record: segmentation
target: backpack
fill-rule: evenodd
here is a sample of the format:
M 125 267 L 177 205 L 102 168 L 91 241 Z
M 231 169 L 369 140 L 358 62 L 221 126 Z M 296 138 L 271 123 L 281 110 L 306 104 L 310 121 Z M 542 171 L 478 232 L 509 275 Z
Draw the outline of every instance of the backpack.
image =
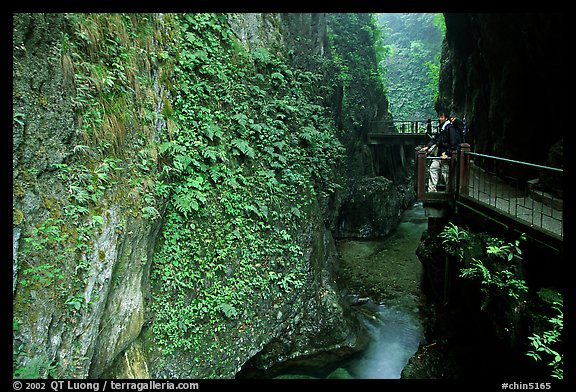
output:
M 450 121 L 452 124 L 458 131 L 460 138 L 460 143 L 464 143 L 467 131 L 467 127 L 466 118 L 462 119 L 458 117 L 449 117 Z

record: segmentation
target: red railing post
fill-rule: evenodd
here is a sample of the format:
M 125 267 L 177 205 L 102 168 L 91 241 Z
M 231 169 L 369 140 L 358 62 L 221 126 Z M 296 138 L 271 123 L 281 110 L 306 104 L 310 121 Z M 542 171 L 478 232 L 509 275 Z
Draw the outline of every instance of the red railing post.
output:
M 470 145 L 467 143 L 460 144 L 459 161 L 459 186 L 458 193 L 464 195 L 468 195 L 469 180 L 470 172 L 470 155 L 465 153 L 470 151 Z
M 426 151 L 421 151 L 418 146 L 415 150 L 415 164 L 416 176 L 417 176 L 416 180 L 416 184 L 417 200 L 422 200 L 424 197 L 426 182 Z
M 450 158 L 449 162 L 449 166 L 447 186 L 447 190 L 450 196 L 450 198 L 454 198 L 455 196 L 456 184 L 455 186 L 456 174 L 457 152 L 453 151 Z

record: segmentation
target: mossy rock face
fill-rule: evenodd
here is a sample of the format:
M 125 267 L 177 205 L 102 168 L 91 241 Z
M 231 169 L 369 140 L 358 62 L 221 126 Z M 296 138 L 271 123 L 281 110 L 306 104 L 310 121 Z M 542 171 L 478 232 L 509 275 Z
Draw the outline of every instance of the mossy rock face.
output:
M 67 99 L 72 90 L 65 88 L 63 69 L 57 65 L 55 53 L 60 35 L 70 31 L 70 27 L 64 14 L 17 14 L 13 21 L 14 69 L 14 89 L 19 92 L 13 96 L 13 112 L 22 115 L 21 120 L 22 124 L 15 124 L 13 128 L 13 169 L 17 164 L 42 171 L 50 168 L 52 163 L 61 163 L 71 152 L 70 144 L 74 138 L 75 132 L 73 108 Z
M 326 377 L 328 379 L 354 379 L 354 378 L 350 373 L 349 371 L 343 368 L 337 368 Z
M 14 70 L 13 121 L 13 209 L 14 213 L 13 252 L 13 290 L 14 320 L 18 328 L 14 332 L 14 369 L 25 375 L 36 367 L 33 358 L 41 358 L 41 366 L 36 372 L 38 377 L 78 378 L 88 378 L 91 368 L 95 379 L 103 368 L 139 334 L 144 320 L 143 301 L 149 265 L 141 262 L 150 259 L 158 225 L 146 220 L 133 219 L 127 224 L 132 209 L 138 202 L 128 205 L 139 196 L 129 191 L 135 176 L 147 184 L 153 182 L 151 170 L 126 163 L 131 169 L 130 176 L 116 176 L 107 164 L 113 162 L 120 167 L 125 162 L 105 152 L 106 139 L 98 147 L 82 137 L 82 123 L 77 120 L 86 108 L 73 103 L 78 93 L 72 84 L 81 71 L 65 64 L 65 58 L 70 59 L 71 46 L 63 47 L 64 40 L 74 41 L 77 14 L 15 14 L 13 22 Z M 102 53 L 89 54 L 78 50 L 84 65 L 98 60 Z M 135 153 L 131 150 L 122 157 L 128 162 Z M 154 86 L 155 71 L 147 83 Z M 140 138 L 137 128 L 130 140 Z M 117 227 L 128 228 L 123 234 Z M 118 199 L 115 194 L 129 195 Z M 97 171 L 108 167 L 108 172 Z M 145 84 L 144 77 L 139 82 Z
M 105 372 L 102 376 L 102 378 L 116 379 L 148 379 L 151 377 L 148 370 L 148 357 L 145 346 L 143 344 L 140 339 L 137 339 L 120 355 L 116 359 L 113 366 L 111 366 L 109 371 Z
M 154 135 L 140 135 L 140 131 L 147 134 L 150 125 L 133 120 L 143 113 L 173 115 L 172 101 L 161 92 L 168 87 L 160 79 L 166 68 L 159 69 L 156 57 L 141 58 L 148 72 L 140 72 L 139 87 L 150 92 L 150 100 L 130 102 L 132 95 L 113 101 L 115 113 L 104 120 L 105 127 L 91 127 L 90 132 L 102 133 L 94 137 L 84 127 L 88 121 L 87 110 L 107 104 L 101 95 L 79 97 L 73 85 L 77 77 L 97 80 L 93 76 L 64 63 L 76 55 L 87 69 L 104 67 L 130 35 L 84 42 L 79 32 L 85 28 L 96 37 L 104 37 L 111 26 L 118 32 L 145 19 L 153 26 L 144 26 L 147 31 L 163 34 L 169 15 L 139 17 L 119 14 L 112 15 L 102 14 L 16 14 L 14 18 L 14 81 L 13 110 L 16 115 L 13 128 L 14 210 L 14 317 L 18 326 L 13 345 L 24 348 L 14 355 L 15 368 L 31 367 L 33 356 L 41 357 L 44 367 L 38 376 L 45 377 L 54 366 L 56 378 L 98 378 L 105 374 L 136 378 L 198 376 L 194 369 L 196 352 L 165 358 L 168 366 L 159 365 L 158 342 L 144 332 L 145 324 L 154 326 L 156 313 L 144 304 L 151 298 L 150 273 L 161 220 L 142 219 L 143 199 L 150 195 L 148 205 L 163 215 L 162 202 L 153 196 L 152 185 L 156 183 L 153 148 L 147 153 L 143 146 L 158 142 L 165 127 L 162 119 L 154 120 Z M 325 215 L 315 199 L 302 222 L 297 222 L 297 245 L 304 250 L 301 259 L 306 266 L 305 284 L 301 290 L 292 290 L 270 307 L 270 314 L 265 314 L 259 309 L 250 309 L 250 316 L 254 316 L 254 326 L 241 325 L 246 331 L 226 320 L 228 333 L 218 345 L 221 351 L 203 351 L 211 359 L 200 366 L 207 372 L 230 379 L 248 359 L 260 353 L 267 366 L 283 357 L 306 356 L 318 351 L 333 349 L 354 350 L 362 339 L 342 302 L 332 274 L 336 260 L 332 233 L 324 227 Z M 17 285 L 19 260 L 24 260 L 22 240 L 49 218 L 63 240 L 45 247 L 36 259 L 49 260 L 51 269 L 62 267 L 64 272 L 57 284 Z M 257 33 L 258 43 L 273 47 L 284 45 L 283 17 L 279 13 L 253 18 L 259 25 L 245 27 Z M 66 208 L 80 207 L 72 203 L 73 186 L 88 184 L 94 189 L 89 192 L 83 188 L 83 194 L 94 197 L 82 205 L 86 209 L 78 219 L 68 220 Z M 318 13 L 293 22 L 298 29 L 310 24 L 310 42 L 324 42 L 326 32 L 323 19 L 316 21 Z M 113 177 L 114 185 L 98 183 L 98 171 L 106 157 L 125 171 Z M 364 185 L 373 193 L 384 190 L 396 191 L 382 179 Z M 399 212 L 394 200 L 394 206 L 376 220 L 387 231 L 387 217 Z M 164 53 L 164 48 L 154 46 L 139 47 L 139 53 Z M 386 98 L 381 94 L 377 112 L 386 115 Z M 64 368 L 60 366 L 60 358 L 78 359 Z M 202 340 L 206 347 L 214 343 L 213 333 Z M 84 182 L 73 183 L 68 172 L 82 177 Z M 95 99 L 87 104 L 76 105 L 78 98 Z M 112 130 L 125 132 L 119 142 Z M 300 195 L 304 201 L 316 197 L 305 193 Z M 154 108 L 137 106 L 152 101 Z M 98 185 L 105 188 L 96 198 Z M 136 41 L 130 41 L 130 49 L 138 46 Z M 82 233 L 81 223 L 91 229 Z M 96 118 L 93 125 L 103 118 L 91 112 Z M 60 171 L 65 165 L 71 172 Z M 124 146 L 122 155 L 114 156 Z M 86 88 L 95 94 L 98 89 Z M 64 40 L 70 47 L 62 47 Z
M 316 377 L 300 374 L 285 374 L 274 377 L 274 379 L 317 379 Z
M 562 304 L 563 302 L 563 298 L 562 293 L 561 293 L 557 290 L 549 288 L 541 288 L 537 293 L 538 297 L 544 302 L 549 305 L 554 305 L 552 304 L 558 303 Z

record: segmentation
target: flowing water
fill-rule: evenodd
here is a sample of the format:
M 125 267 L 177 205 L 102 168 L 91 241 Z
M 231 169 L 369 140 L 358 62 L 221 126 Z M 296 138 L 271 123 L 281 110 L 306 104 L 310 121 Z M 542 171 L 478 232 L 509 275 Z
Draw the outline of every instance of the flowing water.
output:
M 399 379 L 403 369 L 412 355 L 416 352 L 423 337 L 422 326 L 417 316 L 404 310 L 392 308 L 382 304 L 378 305 L 371 302 L 366 304 L 374 311 L 376 318 L 367 326 L 371 336 L 371 342 L 366 350 L 357 357 L 342 364 L 341 368 L 346 369 L 352 378 L 367 379 Z
M 345 378 L 368 379 L 399 379 L 403 368 L 415 353 L 423 339 L 423 327 L 419 310 L 423 300 L 420 287 L 423 267 L 415 254 L 423 232 L 427 226 L 427 220 L 421 203 L 417 203 L 402 214 L 401 221 L 397 228 L 384 239 L 368 240 L 340 240 L 337 245 L 341 258 L 340 279 L 342 288 L 355 303 L 370 336 L 370 342 L 365 350 L 322 369 L 295 366 L 277 378 Z

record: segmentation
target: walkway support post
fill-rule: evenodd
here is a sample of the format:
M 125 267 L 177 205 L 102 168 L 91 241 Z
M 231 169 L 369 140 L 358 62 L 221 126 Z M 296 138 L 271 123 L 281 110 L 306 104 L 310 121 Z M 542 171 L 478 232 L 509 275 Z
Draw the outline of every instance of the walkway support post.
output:
M 421 151 L 418 146 L 415 150 L 415 164 L 417 179 L 416 184 L 417 182 L 417 199 L 421 201 L 424 197 L 426 184 L 426 151 Z
M 416 177 L 415 179 L 414 186 L 414 190 L 417 194 L 418 186 L 418 154 L 420 147 L 416 146 L 414 150 L 414 173 Z
M 470 144 L 466 143 L 460 143 L 459 160 L 458 158 L 459 163 L 458 184 L 459 182 L 458 191 L 458 195 L 468 195 L 469 180 L 470 172 L 470 155 L 466 153 L 470 151 Z
M 457 187 L 456 180 L 457 160 L 458 155 L 456 151 L 452 151 L 450 159 L 448 163 L 449 167 L 447 183 L 447 190 L 449 194 L 451 199 L 455 199 L 456 195 L 455 194 Z

